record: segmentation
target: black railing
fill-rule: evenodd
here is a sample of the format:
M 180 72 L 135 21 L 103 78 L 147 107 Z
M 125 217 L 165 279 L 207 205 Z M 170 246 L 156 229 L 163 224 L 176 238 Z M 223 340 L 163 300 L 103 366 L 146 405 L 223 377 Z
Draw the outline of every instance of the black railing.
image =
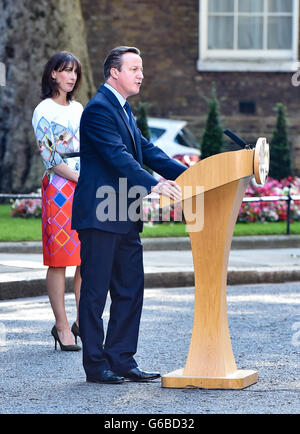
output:
M 286 222 L 287 220 L 287 224 L 286 235 L 290 234 L 291 211 L 291 202 L 294 201 L 300 200 L 300 195 L 292 196 L 291 197 L 290 192 L 289 192 L 287 196 L 272 196 L 252 197 L 245 197 L 243 198 L 243 202 L 269 202 L 286 201 L 287 203 L 287 217 Z
M 28 194 L 8 194 L 0 193 L 0 200 L 2 199 L 6 200 L 5 199 L 41 199 L 41 195 L 32 193 Z

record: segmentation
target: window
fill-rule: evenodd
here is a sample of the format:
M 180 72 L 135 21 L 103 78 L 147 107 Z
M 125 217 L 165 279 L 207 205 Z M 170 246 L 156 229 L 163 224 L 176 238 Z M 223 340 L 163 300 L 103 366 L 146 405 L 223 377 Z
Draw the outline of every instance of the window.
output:
M 174 141 L 179 144 L 183 146 L 199 149 L 200 147 L 196 139 L 191 132 L 187 127 L 185 127 L 181 129 L 175 138 Z
M 199 33 L 200 37 L 199 46 L 200 57 L 198 63 L 198 69 L 211 70 L 273 70 L 277 71 L 284 70 L 297 70 L 298 42 L 299 0 L 199 0 L 199 8 L 200 16 L 199 21 L 200 29 Z
M 239 104 L 239 112 L 245 114 L 255 114 L 256 112 L 256 105 L 254 101 L 240 101 Z
M 150 135 L 150 139 L 153 143 L 154 142 L 160 138 L 166 131 L 167 130 L 155 127 L 150 127 L 149 125 Z

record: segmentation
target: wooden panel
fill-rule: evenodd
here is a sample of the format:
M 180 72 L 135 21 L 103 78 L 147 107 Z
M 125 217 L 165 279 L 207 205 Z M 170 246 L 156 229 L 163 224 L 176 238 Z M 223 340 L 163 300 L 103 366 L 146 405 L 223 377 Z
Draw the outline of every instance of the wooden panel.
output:
M 228 262 L 233 231 L 240 203 L 245 192 L 249 177 L 244 179 L 227 184 L 204 194 L 204 222 L 203 229 L 198 232 L 189 232 L 193 256 L 195 279 L 195 296 L 194 323 L 189 352 L 184 371 L 184 375 L 213 376 L 223 377 L 237 370 L 231 347 L 227 318 L 227 309 L 226 290 Z M 185 200 L 183 206 L 186 220 L 189 226 L 190 220 L 186 212 Z M 189 200 L 196 200 L 196 196 Z
M 197 194 L 196 186 L 202 186 L 204 192 L 208 191 L 242 178 L 253 175 L 254 171 L 254 149 L 249 150 L 245 150 L 222 153 L 207 158 L 199 162 L 181 174 L 176 180 L 182 189 L 183 196 L 182 199 L 187 199 Z M 162 195 L 160 204 L 161 208 L 173 203 L 170 199 Z M 191 192 L 189 187 L 193 187 L 193 191 Z
M 237 370 L 232 374 L 225 377 L 201 377 L 185 376 L 182 369 L 179 369 L 163 376 L 162 379 L 162 387 L 173 388 L 194 388 L 217 389 L 242 389 L 247 387 L 257 382 L 258 378 L 257 372 L 252 370 Z
M 173 372 L 162 377 L 162 387 L 169 387 L 240 388 L 244 388 L 257 381 L 257 371 L 238 371 L 232 349 L 228 324 L 226 290 L 228 262 L 233 233 L 239 209 L 249 181 L 253 173 L 254 150 L 242 150 L 216 155 L 206 159 L 189 169 L 176 179 L 183 192 L 182 204 L 190 238 L 193 256 L 195 279 L 195 300 L 193 329 L 187 359 L 184 369 Z M 189 190 L 184 188 L 193 186 L 194 191 Z M 196 191 L 197 186 L 202 187 L 202 191 Z

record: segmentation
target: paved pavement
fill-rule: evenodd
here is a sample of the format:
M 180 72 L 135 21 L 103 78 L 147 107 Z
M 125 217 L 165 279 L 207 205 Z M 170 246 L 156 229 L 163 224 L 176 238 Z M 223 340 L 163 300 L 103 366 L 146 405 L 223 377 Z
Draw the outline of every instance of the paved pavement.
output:
M 233 241 L 229 260 L 228 275 L 228 284 L 269 283 L 277 283 L 287 281 L 300 281 L 300 236 L 291 236 L 255 237 L 236 237 Z M 42 263 L 41 243 L 0 243 L 0 300 L 13 298 L 35 296 L 46 294 L 45 278 L 46 270 Z M 153 239 L 143 240 L 144 248 L 145 282 L 146 288 L 167 287 L 179 287 L 190 286 L 194 285 L 193 261 L 188 238 L 171 238 L 167 239 Z M 74 273 L 74 268 L 70 266 L 67 270 L 67 292 L 72 290 L 72 277 Z
M 39 243 L 24 243 L 11 246 L 1 244 L 0 249 L 0 350 L 0 413 L 5 414 L 64 414 L 103 414 L 106 421 L 118 420 L 118 415 L 133 421 L 143 414 L 158 418 L 165 413 L 190 418 L 195 414 L 300 413 L 300 248 L 299 237 L 283 238 L 266 238 L 233 241 L 229 264 L 227 298 L 229 326 L 233 349 L 238 369 L 253 369 L 258 371 L 259 378 L 257 383 L 243 390 L 166 389 L 161 387 L 160 379 L 148 384 L 129 383 L 115 386 L 86 383 L 82 363 L 82 353 L 66 353 L 54 350 L 54 344 L 50 333 L 53 323 L 53 314 L 44 287 L 46 270 L 43 266 Z M 159 370 L 163 375 L 184 366 L 188 350 L 193 321 L 193 303 L 194 299 L 192 255 L 185 240 L 176 239 L 155 246 L 153 241 L 144 241 L 146 287 L 138 350 L 136 358 L 142 369 Z M 65 296 L 67 313 L 70 323 L 75 319 L 76 308 L 73 294 L 69 293 Z M 110 302 L 108 298 L 103 320 L 106 328 Z M 72 276 L 72 269 L 68 269 L 68 276 Z M 67 282 L 71 291 L 71 277 Z
M 0 328 L 2 325 L 2 344 L 0 348 L 0 414 L 44 414 L 48 413 L 63 414 L 100 414 L 105 415 L 96 421 L 100 429 L 102 419 L 111 420 L 112 414 L 115 421 L 122 416 L 135 421 L 140 413 L 161 419 L 163 414 L 179 415 L 184 418 L 192 418 L 194 414 L 218 414 L 222 413 L 241 414 L 251 413 L 258 414 L 300 414 L 300 299 L 299 282 L 290 282 L 282 284 L 238 285 L 228 286 L 227 295 L 228 316 L 232 345 L 238 369 L 253 369 L 258 371 L 258 382 L 243 390 L 162 389 L 160 380 L 145 384 L 127 382 L 121 385 L 103 385 L 86 383 L 82 363 L 82 352 L 68 353 L 54 350 L 54 343 L 50 333 L 53 322 L 53 317 L 47 296 L 0 301 Z M 184 367 L 188 349 L 193 320 L 194 287 L 168 288 L 146 289 L 140 332 L 140 336 L 136 360 L 143 369 L 158 370 L 163 374 Z M 66 294 L 67 315 L 71 323 L 75 317 L 75 304 L 73 294 Z M 103 319 L 106 328 L 109 308 L 108 301 Z

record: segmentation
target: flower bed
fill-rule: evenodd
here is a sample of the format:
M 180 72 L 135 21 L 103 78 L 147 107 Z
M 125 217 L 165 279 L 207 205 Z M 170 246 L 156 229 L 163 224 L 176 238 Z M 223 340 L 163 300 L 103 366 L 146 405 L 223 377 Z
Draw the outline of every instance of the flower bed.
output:
M 38 198 L 36 199 L 17 199 L 12 202 L 11 209 L 11 216 L 13 217 L 32 218 L 41 218 L 41 212 L 42 200 Z
M 287 217 L 287 210 L 288 204 L 286 200 L 284 201 L 271 201 L 243 202 L 239 212 L 237 221 L 246 223 L 249 222 L 267 222 L 286 221 Z M 290 185 L 290 196 L 300 196 L 300 178 L 295 177 L 291 177 L 278 181 L 269 177 L 263 186 L 258 186 L 255 182 L 253 177 L 248 187 L 245 196 L 252 198 L 271 196 L 287 197 L 289 192 Z M 177 222 L 184 222 L 184 217 L 182 214 L 182 210 L 180 205 L 173 206 L 164 210 L 162 215 L 159 214 L 159 196 L 153 194 L 146 197 L 143 202 L 144 221 L 152 223 L 168 221 Z M 291 201 L 291 221 L 300 221 L 300 200 Z
M 238 222 L 266 222 L 287 221 L 287 214 L 288 202 L 284 200 L 282 201 L 270 201 L 248 202 L 243 202 L 238 215 Z M 289 185 L 290 187 L 290 196 L 300 196 L 300 178 L 294 177 L 295 178 L 289 177 L 280 181 L 278 181 L 269 177 L 263 186 L 258 186 L 253 179 L 248 186 L 245 197 L 261 197 L 272 196 L 287 197 L 289 193 Z M 300 200 L 296 200 L 291 202 L 290 215 L 292 221 L 300 221 Z
M 158 194 L 151 193 L 150 195 L 146 196 L 143 200 L 143 220 L 145 223 L 172 222 L 184 222 L 184 218 L 182 210 L 181 204 L 172 205 L 161 210 L 159 206 L 160 198 Z
M 287 217 L 287 209 L 288 205 L 287 201 L 261 201 L 257 202 L 243 202 L 238 215 L 237 222 L 267 222 L 286 221 Z M 290 185 L 290 196 L 300 196 L 300 178 L 296 177 L 291 177 L 278 181 L 269 177 L 263 186 L 258 186 L 253 178 L 248 187 L 244 197 L 261 197 L 272 196 L 287 197 L 289 192 Z M 181 206 L 177 204 L 172 206 L 168 209 L 164 209 L 161 215 L 159 209 L 159 195 L 152 194 L 143 199 L 143 216 L 144 222 L 184 222 L 184 218 Z M 17 199 L 12 202 L 11 211 L 11 216 L 27 218 L 34 217 L 41 218 L 41 199 Z M 300 200 L 291 201 L 291 221 L 300 221 Z

